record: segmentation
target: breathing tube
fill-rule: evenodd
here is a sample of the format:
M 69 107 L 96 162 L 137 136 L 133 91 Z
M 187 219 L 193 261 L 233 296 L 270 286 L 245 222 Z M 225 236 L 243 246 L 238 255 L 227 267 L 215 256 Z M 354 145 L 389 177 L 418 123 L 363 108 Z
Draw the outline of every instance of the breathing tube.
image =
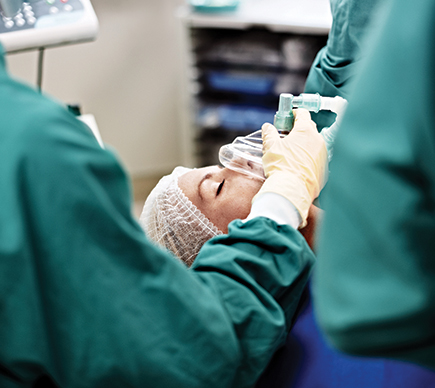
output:
M 316 113 L 320 110 L 327 110 L 331 111 L 337 115 L 335 122 L 329 127 L 323 129 L 321 133 L 324 138 L 327 148 L 329 162 L 332 158 L 334 141 L 343 114 L 347 105 L 347 101 L 343 98 L 338 96 L 334 97 L 323 97 L 318 94 L 302 94 L 298 96 L 294 96 L 288 93 L 284 93 L 280 95 L 278 110 L 275 115 L 274 120 L 274 125 L 280 133 L 281 138 L 285 136 L 292 130 L 294 122 L 293 108 L 303 108 Z M 265 179 L 262 163 L 263 147 L 262 142 L 261 129 L 246 136 L 237 137 L 232 143 L 222 146 L 219 152 L 219 159 L 222 165 L 235 171 L 250 175 L 256 178 Z

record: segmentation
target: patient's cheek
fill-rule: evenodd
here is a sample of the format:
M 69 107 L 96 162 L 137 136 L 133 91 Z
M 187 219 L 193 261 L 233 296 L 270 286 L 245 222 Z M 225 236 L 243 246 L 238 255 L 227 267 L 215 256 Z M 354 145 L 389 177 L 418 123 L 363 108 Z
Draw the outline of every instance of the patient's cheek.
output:
M 222 232 L 227 233 L 228 229 L 228 224 L 235 219 L 246 219 L 250 212 L 252 200 L 261 188 L 263 181 L 249 177 L 244 174 L 236 173 L 231 171 L 227 171 L 227 178 L 231 184 L 223 194 L 222 199 L 217 201 L 213 207 L 213 209 L 204 209 L 208 217 Z
M 245 219 L 249 215 L 251 206 L 250 202 L 246 202 L 245 200 L 239 202 L 235 200 L 229 203 L 225 206 L 221 208 L 213 214 L 209 218 L 213 223 L 218 228 L 224 233 L 228 233 L 228 224 L 232 221 L 236 219 Z

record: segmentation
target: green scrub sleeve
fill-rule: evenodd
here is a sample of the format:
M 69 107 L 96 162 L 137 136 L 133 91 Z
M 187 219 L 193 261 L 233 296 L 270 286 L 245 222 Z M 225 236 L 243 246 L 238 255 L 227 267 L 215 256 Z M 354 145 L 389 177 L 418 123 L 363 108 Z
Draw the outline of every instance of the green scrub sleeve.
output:
M 347 99 L 351 89 L 352 81 L 361 57 L 361 47 L 364 35 L 374 21 L 378 5 L 384 0 L 330 0 L 333 19 L 326 46 L 319 51 L 310 69 L 304 91 L 306 93 L 318 93 L 323 96 L 341 96 Z M 335 114 L 328 111 L 321 111 L 317 113 L 313 113 L 312 117 L 320 129 L 330 126 L 335 120 Z
M 315 307 L 321 326 L 331 342 L 343 351 L 360 355 L 390 357 L 414 362 L 435 368 L 435 169 L 435 100 L 433 91 L 435 84 L 434 61 L 435 3 L 431 0 L 424 0 L 412 3 L 405 0 L 395 0 L 387 11 L 382 28 L 369 36 L 370 47 L 355 89 L 349 100 L 349 106 L 336 144 L 329 182 L 324 196 L 325 216 L 320 235 L 314 292 Z
M 192 267 L 202 281 L 218 295 L 233 323 L 240 346 L 245 359 L 243 367 L 239 371 L 234 382 L 233 387 L 247 387 L 254 383 L 260 372 L 268 362 L 271 355 L 278 346 L 283 345 L 291 326 L 303 289 L 307 282 L 314 259 L 313 253 L 300 233 L 288 225 L 278 225 L 270 219 L 256 218 L 245 223 L 239 220 L 230 223 L 228 236 L 221 236 L 211 239 L 203 246 Z
M 83 387 L 178 387 L 251 387 L 267 364 L 273 352 L 283 341 L 315 257 L 299 233 L 288 227 L 281 227 L 266 219 L 255 219 L 245 224 L 233 223 L 229 234 L 208 244 L 195 269 L 189 270 L 173 256 L 150 243 L 132 215 L 130 183 L 114 152 L 101 149 L 88 128 L 60 105 L 8 77 L 0 60 L 0 156 L 0 313 L 0 387 L 28 387 L 45 375 L 61 388 Z

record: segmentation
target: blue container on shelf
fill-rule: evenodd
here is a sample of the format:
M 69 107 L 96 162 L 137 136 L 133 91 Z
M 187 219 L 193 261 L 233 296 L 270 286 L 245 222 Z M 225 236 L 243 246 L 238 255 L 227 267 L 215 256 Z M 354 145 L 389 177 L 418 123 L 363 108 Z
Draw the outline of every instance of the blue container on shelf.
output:
M 227 131 L 243 131 L 246 133 L 250 133 L 259 129 L 266 122 L 272 123 L 276 111 L 268 108 L 248 105 L 226 104 L 219 105 L 213 104 L 205 104 L 197 113 L 196 122 L 201 128 L 208 129 L 220 128 Z
M 217 108 L 222 128 L 226 130 L 233 131 L 237 130 L 239 131 L 252 132 L 259 129 L 266 122 L 273 122 L 274 111 L 269 109 L 264 108 L 244 106 L 228 105 L 223 105 Z
M 225 12 L 229 12 L 234 11 L 239 7 L 240 0 L 190 0 L 191 5 L 195 11 L 208 13 Z
M 275 81 L 275 77 L 267 74 L 251 74 L 234 71 L 211 71 L 207 73 L 207 80 L 211 88 L 215 90 L 261 95 L 266 95 L 273 92 Z

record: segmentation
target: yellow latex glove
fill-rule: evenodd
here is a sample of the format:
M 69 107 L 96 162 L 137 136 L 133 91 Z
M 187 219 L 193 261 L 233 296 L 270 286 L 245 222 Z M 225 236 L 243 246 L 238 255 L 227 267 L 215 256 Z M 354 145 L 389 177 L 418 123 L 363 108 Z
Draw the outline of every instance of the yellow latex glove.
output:
M 317 198 L 327 179 L 327 151 L 324 139 L 318 132 L 308 110 L 299 108 L 294 110 L 295 122 L 293 129 L 286 137 L 281 138 L 275 127 L 267 122 L 262 127 L 263 149 L 263 166 L 267 179 L 253 201 L 261 195 L 267 192 L 277 193 L 288 199 L 297 209 L 302 219 L 301 226 L 305 226 L 309 208 L 315 198 Z

